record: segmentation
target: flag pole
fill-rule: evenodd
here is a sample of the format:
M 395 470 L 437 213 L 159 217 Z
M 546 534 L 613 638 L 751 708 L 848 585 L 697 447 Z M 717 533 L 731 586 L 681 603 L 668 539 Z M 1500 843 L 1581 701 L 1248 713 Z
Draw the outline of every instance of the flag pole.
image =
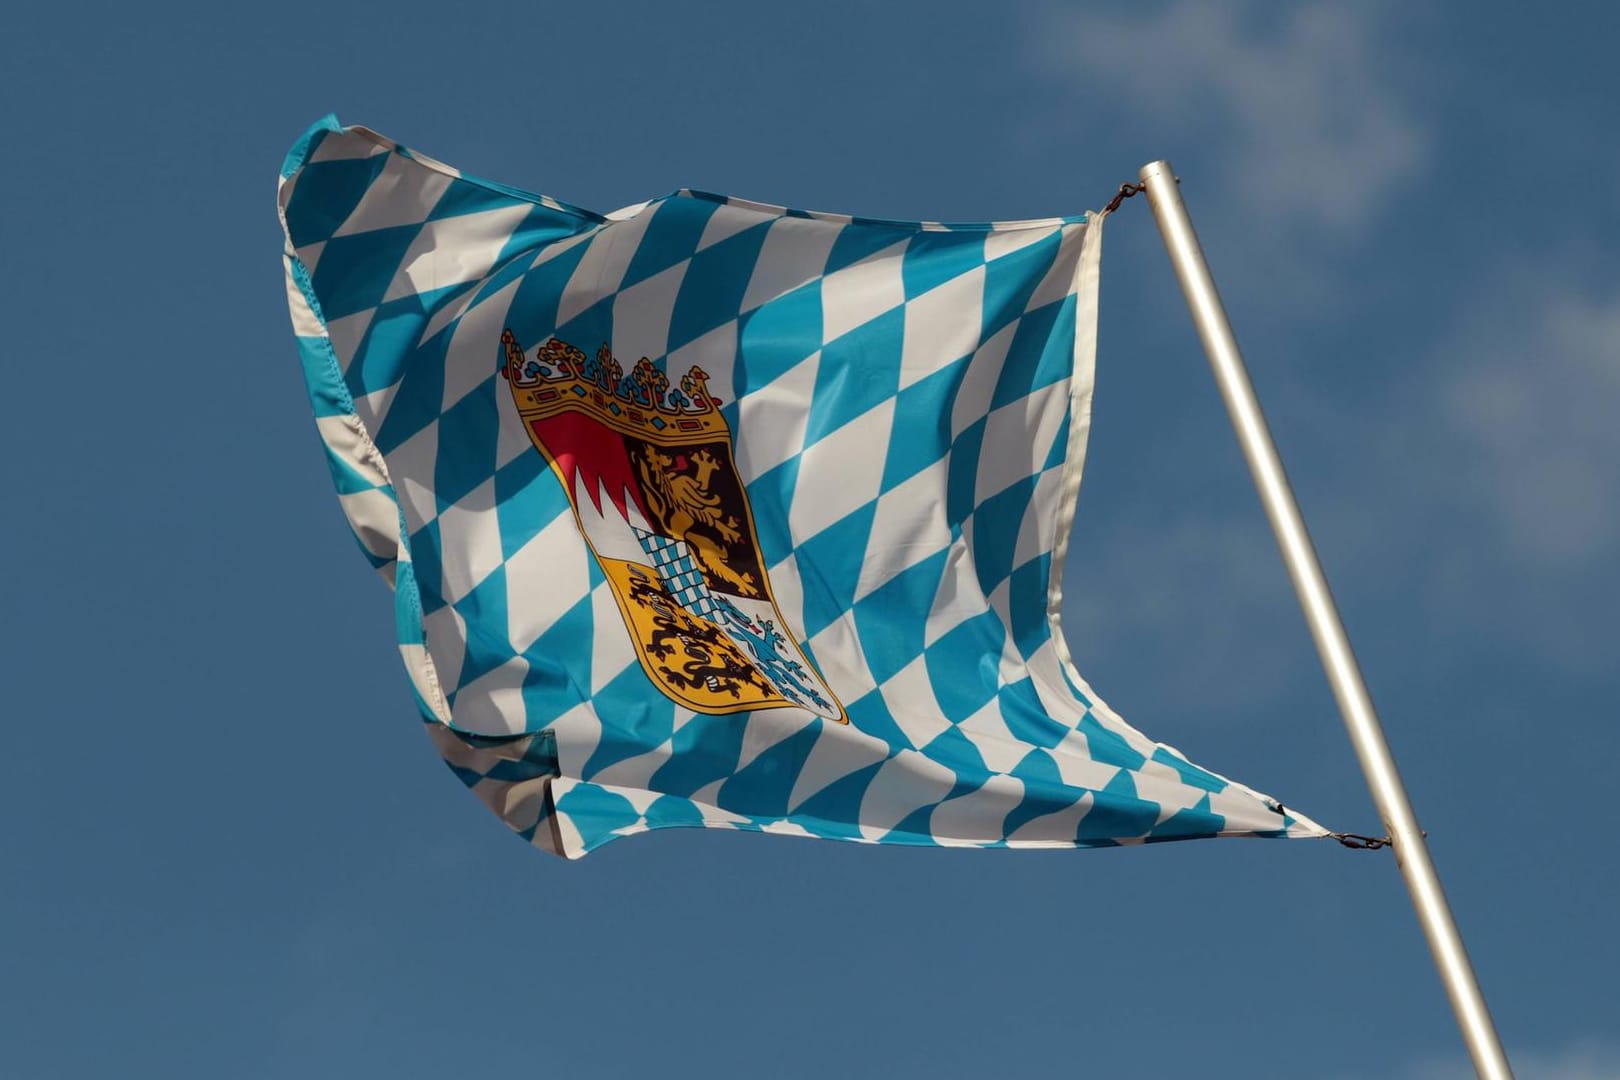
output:
M 1512 1080 L 1513 1075 L 1356 660 L 1262 412 L 1169 163 L 1161 160 L 1142 166 L 1139 174 L 1179 281 L 1297 593 L 1334 694 L 1474 1066 L 1480 1080 Z

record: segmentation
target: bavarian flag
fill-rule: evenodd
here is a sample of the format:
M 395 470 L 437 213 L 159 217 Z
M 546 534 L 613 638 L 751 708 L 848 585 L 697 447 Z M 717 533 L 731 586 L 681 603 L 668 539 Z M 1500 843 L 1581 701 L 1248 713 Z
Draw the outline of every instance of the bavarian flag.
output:
M 895 222 L 802 211 L 685 190 L 605 215 L 469 176 L 371 132 L 328 119 L 314 125 L 288 154 L 278 189 L 290 307 L 316 420 L 343 508 L 364 552 L 394 589 L 397 637 L 430 736 L 456 776 L 535 847 L 575 858 L 616 837 L 672 826 L 707 826 L 873 842 L 986 847 L 1081 847 L 1224 835 L 1325 836 L 1319 825 L 1145 737 L 1107 708 L 1072 666 L 1059 626 L 1061 582 L 1091 410 L 1102 217 L 1096 215 L 970 225 Z

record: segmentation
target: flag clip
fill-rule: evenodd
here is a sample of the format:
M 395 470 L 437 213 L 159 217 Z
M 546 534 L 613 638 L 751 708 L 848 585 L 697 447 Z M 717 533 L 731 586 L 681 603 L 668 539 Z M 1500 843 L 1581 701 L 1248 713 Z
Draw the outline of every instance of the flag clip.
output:
M 1357 850 L 1377 850 L 1390 845 L 1391 841 L 1389 837 L 1373 837 L 1350 833 L 1333 833 L 1329 834 L 1345 847 Z
M 1110 214 L 1116 210 L 1124 200 L 1145 191 L 1145 183 L 1127 183 L 1121 184 L 1116 194 L 1103 210 L 1103 214 Z

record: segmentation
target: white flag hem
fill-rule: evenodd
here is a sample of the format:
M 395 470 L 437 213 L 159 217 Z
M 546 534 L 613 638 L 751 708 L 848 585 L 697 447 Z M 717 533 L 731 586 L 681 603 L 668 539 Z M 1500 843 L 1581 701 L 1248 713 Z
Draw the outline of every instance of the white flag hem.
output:
M 1051 685 L 1038 665 L 1031 665 L 1032 676 L 1049 692 L 1073 699 L 1077 690 L 1084 704 L 1106 718 L 1111 728 L 1139 743 L 1149 757 L 1158 749 L 1185 761 L 1189 759 L 1173 746 L 1149 738 L 1124 719 L 1099 696 L 1076 667 L 1062 628 L 1062 604 L 1065 572 L 1088 445 L 1095 386 L 1095 369 L 1098 339 L 1101 247 L 1106 213 L 1089 214 L 1085 246 L 1076 270 L 1076 297 L 1082 311 L 1091 311 L 1093 318 L 1078 318 L 1074 347 L 1074 366 L 1071 381 L 1070 428 L 1055 516 L 1055 539 L 1047 592 L 1047 617 L 1058 664 L 1071 687 Z M 1230 786 L 1286 815 L 1289 835 L 1330 837 L 1332 832 L 1309 818 L 1246 785 L 1201 766 Z

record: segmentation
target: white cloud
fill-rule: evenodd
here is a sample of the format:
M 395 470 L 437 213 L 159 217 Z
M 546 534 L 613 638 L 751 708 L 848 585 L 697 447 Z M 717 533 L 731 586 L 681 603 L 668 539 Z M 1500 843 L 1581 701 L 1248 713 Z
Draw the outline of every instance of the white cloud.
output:
M 1144 16 L 1131 7 L 1100 15 L 1052 14 L 1040 29 L 1041 51 L 1054 73 L 1085 83 L 1090 100 L 1106 102 L 1108 110 L 1151 122 L 1172 146 L 1195 136 L 1228 197 L 1280 227 L 1295 224 L 1339 230 L 1358 224 L 1379 208 L 1423 166 L 1427 142 L 1409 108 L 1391 84 L 1389 59 L 1378 34 L 1377 6 L 1316 3 L 1290 7 L 1182 1 Z
M 1620 585 L 1615 556 L 1620 547 L 1620 289 L 1595 295 L 1552 268 L 1534 277 L 1514 276 L 1508 288 L 1485 289 L 1412 388 L 1406 444 L 1419 468 L 1408 467 L 1405 513 L 1430 525 L 1429 544 L 1444 552 L 1443 570 L 1428 582 L 1428 601 L 1454 625 L 1465 616 L 1544 662 L 1571 672 L 1611 671 Z
M 1311 404 L 1300 387 L 1289 404 L 1310 414 L 1292 416 L 1295 479 L 1309 477 L 1303 494 L 1308 520 L 1348 611 L 1362 603 L 1394 603 L 1423 626 L 1412 638 L 1432 642 L 1429 662 L 1470 663 L 1481 641 L 1515 649 L 1554 669 L 1583 674 L 1612 670 L 1620 577 L 1620 281 L 1605 289 L 1572 272 L 1568 257 L 1524 257 L 1515 272 L 1486 274 L 1463 292 L 1436 346 L 1417 347 L 1388 384 L 1368 382 L 1364 396 L 1348 403 L 1336 387 Z M 1145 648 L 1175 660 L 1185 694 L 1236 680 L 1250 705 L 1289 691 L 1291 679 L 1312 675 L 1271 661 L 1299 625 L 1275 546 L 1250 508 L 1228 516 L 1195 511 L 1146 522 L 1133 515 L 1096 522 L 1083 490 L 1072 555 L 1078 580 L 1067 592 L 1066 628 L 1082 668 Z
M 1536 1080 L 1620 1080 L 1620 1046 L 1592 1041 L 1581 1041 L 1561 1049 L 1538 1053 L 1510 1053 L 1511 1064 L 1518 1075 Z M 1425 1058 L 1411 1063 L 1395 1074 L 1395 1080 L 1474 1080 L 1476 1072 L 1461 1054 L 1439 1058 Z
M 1336 450 L 1339 461 L 1311 520 L 1318 537 L 1331 537 L 1347 579 L 1378 583 L 1387 592 L 1411 590 L 1402 603 L 1427 620 L 1429 639 L 1439 642 L 1479 634 L 1569 672 L 1610 671 L 1620 590 L 1615 554 L 1620 548 L 1620 285 L 1596 291 L 1561 259 L 1526 257 L 1517 271 L 1489 274 L 1461 294 L 1451 325 L 1432 349 L 1418 349 L 1391 384 L 1353 409 L 1329 398 L 1317 402 L 1310 425 L 1322 450 Z
M 1510 645 L 1567 672 L 1610 669 L 1620 590 L 1615 554 L 1620 548 L 1620 279 L 1573 269 L 1607 257 L 1566 236 L 1567 250 L 1529 254 L 1503 239 L 1498 266 L 1457 267 L 1447 283 L 1456 305 L 1432 310 L 1430 324 L 1398 336 L 1365 307 L 1346 314 L 1344 306 L 1375 291 L 1347 284 L 1382 235 L 1402 190 L 1423 180 L 1443 102 L 1417 91 L 1420 64 L 1400 30 L 1409 13 L 1386 3 L 1273 5 L 1176 0 L 1104 11 L 1049 8 L 1033 28 L 1038 53 L 1069 100 L 1117 118 L 1106 139 L 1175 160 L 1211 253 L 1244 251 L 1238 271 L 1221 278 L 1223 290 L 1278 318 L 1307 307 L 1341 327 L 1335 357 L 1380 350 L 1379 375 L 1348 395 L 1341 380 L 1322 379 L 1296 364 L 1270 404 L 1297 411 L 1318 387 L 1310 440 L 1290 471 L 1308 480 L 1307 511 L 1333 576 L 1412 610 L 1439 651 L 1447 641 L 1462 664 L 1465 641 Z M 1197 564 L 1179 538 L 1138 539 L 1093 553 L 1105 565 L 1163 585 L 1164 604 L 1145 594 L 1129 613 L 1076 608 L 1072 625 L 1078 634 L 1164 634 L 1178 616 L 1175 598 L 1196 595 L 1240 625 L 1266 617 L 1250 584 L 1217 563 Z M 1204 643 L 1179 628 L 1193 655 L 1234 661 L 1232 637 L 1212 633 Z M 1226 525 L 1185 521 L 1185 538 L 1220 549 Z M 1255 580 L 1277 573 L 1274 552 L 1262 543 L 1250 555 Z
M 1533 285 L 1505 304 L 1484 307 L 1491 315 L 1471 318 L 1449 344 L 1437 393 L 1439 410 L 1469 452 L 1468 490 L 1462 493 L 1492 519 L 1508 552 L 1548 570 L 1585 568 L 1597 560 L 1611 560 L 1620 543 L 1620 289 L 1601 295 L 1584 294 L 1577 284 L 1566 281 L 1562 289 Z

